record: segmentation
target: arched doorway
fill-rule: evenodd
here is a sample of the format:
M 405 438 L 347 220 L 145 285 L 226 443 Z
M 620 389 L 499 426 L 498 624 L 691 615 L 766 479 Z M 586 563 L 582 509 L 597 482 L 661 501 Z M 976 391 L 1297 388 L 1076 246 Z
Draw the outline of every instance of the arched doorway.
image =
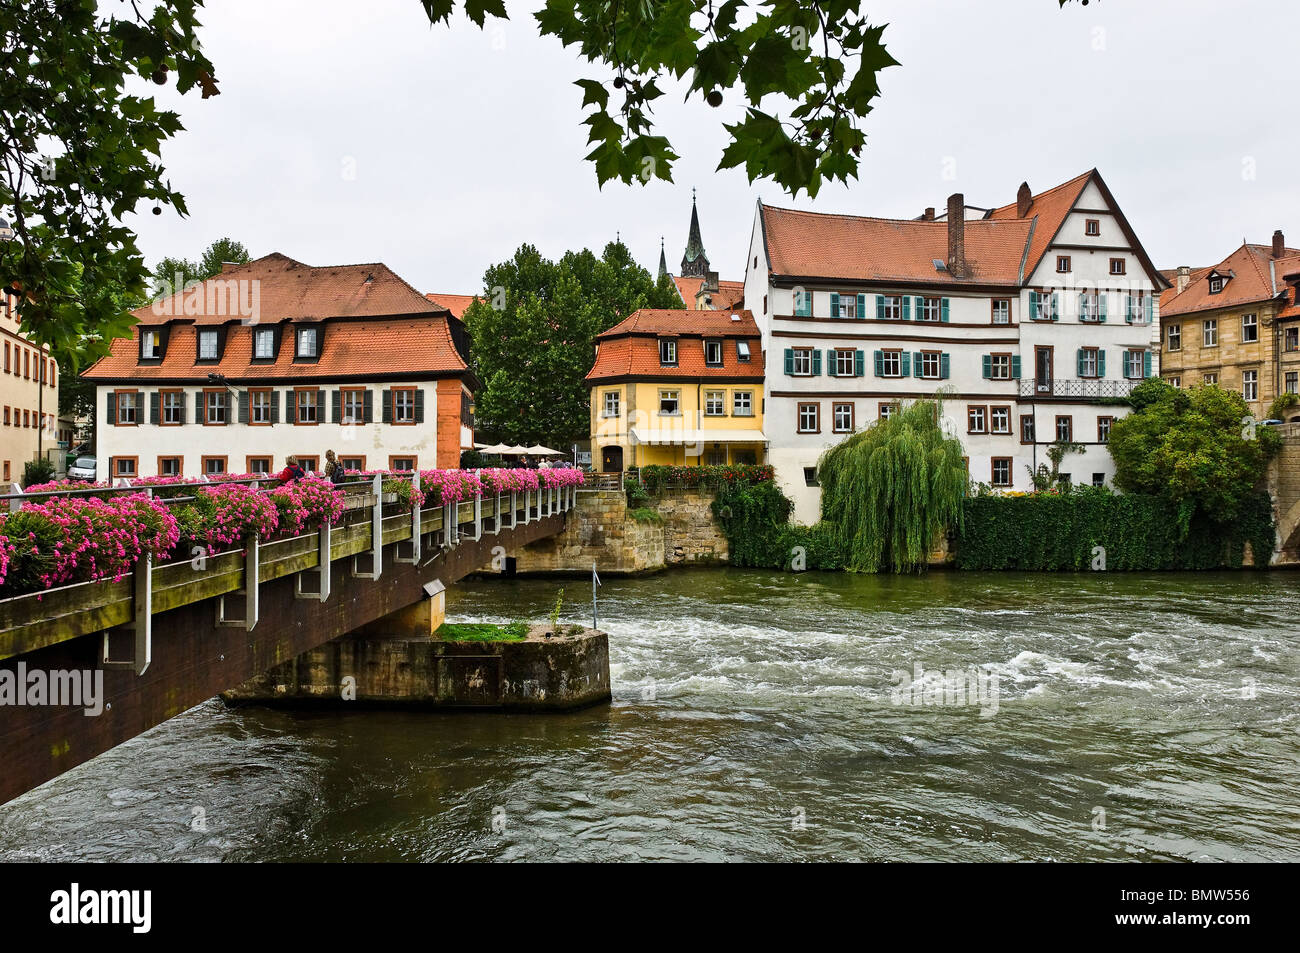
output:
M 623 472 L 623 448 L 619 446 L 607 446 L 602 449 L 602 472 L 611 473 Z

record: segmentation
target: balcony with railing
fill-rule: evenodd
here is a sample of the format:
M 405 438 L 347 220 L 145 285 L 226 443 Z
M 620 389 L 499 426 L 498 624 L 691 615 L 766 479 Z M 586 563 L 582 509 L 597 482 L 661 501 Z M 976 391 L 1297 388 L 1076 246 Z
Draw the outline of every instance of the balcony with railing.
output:
M 1067 379 L 1059 378 L 1040 382 L 1033 378 L 1020 378 L 1019 383 L 1019 394 L 1021 398 L 1070 398 L 1084 400 L 1128 397 L 1136 381 L 1128 379 Z

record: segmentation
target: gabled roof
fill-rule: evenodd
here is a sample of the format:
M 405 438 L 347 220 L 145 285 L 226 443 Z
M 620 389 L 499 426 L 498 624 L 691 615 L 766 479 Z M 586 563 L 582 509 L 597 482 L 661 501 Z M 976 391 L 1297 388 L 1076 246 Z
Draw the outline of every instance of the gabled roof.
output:
M 731 321 L 731 311 L 641 309 L 598 337 L 595 364 L 586 376 L 587 381 L 607 381 L 629 379 L 735 380 L 761 382 L 765 376 L 760 332 L 750 311 L 738 311 L 739 321 Z M 660 364 L 658 339 L 661 335 L 678 338 L 677 365 L 668 368 Z M 715 366 L 705 365 L 704 338 L 728 338 L 723 347 L 723 365 Z M 750 361 L 739 361 L 736 344 L 740 339 L 748 342 Z
M 718 280 L 718 289 L 713 298 L 715 306 L 719 308 L 729 307 L 736 302 L 743 299 L 744 283 L 739 281 L 730 281 Z M 697 294 L 705 279 L 700 276 L 671 276 L 684 305 L 689 309 L 694 307 Z
M 1272 245 L 1243 244 L 1217 265 L 1192 271 L 1188 285 L 1181 294 L 1168 292 L 1161 298 L 1161 316 L 1170 316 L 1264 302 L 1272 299 L 1284 290 L 1283 275 L 1300 269 L 1300 250 L 1286 248 L 1284 258 L 1272 259 Z M 1232 275 L 1219 293 L 1210 294 L 1209 278 L 1216 273 L 1225 277 Z
M 426 299 L 449 310 L 457 318 L 462 318 L 465 310 L 478 297 L 474 295 L 444 294 L 440 293 L 426 293 Z
M 312 321 L 338 317 L 360 317 L 437 312 L 446 310 L 431 302 L 382 263 L 323 266 L 308 266 L 277 252 L 232 268 L 193 287 L 179 291 L 133 312 L 141 324 L 159 324 L 174 320 L 184 320 L 202 324 L 220 324 L 239 318 L 239 309 L 230 307 L 234 294 L 243 294 L 246 302 L 256 287 L 259 321 Z
M 597 337 L 603 339 L 632 335 L 658 336 L 675 335 L 718 337 L 757 337 L 761 333 L 750 311 L 655 309 L 640 309 Z M 740 320 L 732 320 L 733 313 Z

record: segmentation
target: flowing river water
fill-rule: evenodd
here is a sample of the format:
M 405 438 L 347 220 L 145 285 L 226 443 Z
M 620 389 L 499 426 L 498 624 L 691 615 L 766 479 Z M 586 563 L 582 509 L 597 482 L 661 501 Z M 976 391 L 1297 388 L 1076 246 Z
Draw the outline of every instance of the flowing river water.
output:
M 1287 573 L 1030 575 L 941 573 L 904 577 L 708 569 L 606 581 L 600 597 L 601 627 L 610 633 L 613 703 L 566 715 L 288 712 L 205 703 L 0 809 L 0 860 L 324 861 L 329 860 L 1300 860 L 1300 650 L 1296 619 L 1300 575 Z M 589 581 L 524 579 L 465 583 L 449 594 L 450 621 L 545 617 L 563 585 L 567 619 L 590 618 Z M 899 691 L 921 670 L 974 676 L 964 692 Z

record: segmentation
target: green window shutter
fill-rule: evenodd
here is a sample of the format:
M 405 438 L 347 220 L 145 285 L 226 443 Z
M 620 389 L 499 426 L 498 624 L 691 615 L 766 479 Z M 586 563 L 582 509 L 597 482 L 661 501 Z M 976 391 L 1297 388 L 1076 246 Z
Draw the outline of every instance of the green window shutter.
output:
M 280 395 L 279 391 L 273 389 L 270 394 L 270 415 L 271 423 L 276 424 L 281 423 L 280 412 Z
M 918 378 L 922 377 L 923 371 L 922 352 L 914 352 L 912 365 L 913 371 L 913 376 Z
M 204 393 L 200 392 L 196 394 L 195 419 L 195 424 L 203 424 L 203 414 L 206 397 Z
M 1030 291 L 1030 319 L 1034 320 L 1038 318 L 1039 306 L 1039 292 L 1035 291 Z
M 1081 292 L 1079 296 L 1079 310 L 1080 320 L 1086 314 L 1087 292 Z
M 864 350 L 856 350 L 855 353 L 854 360 L 855 376 L 860 377 L 864 376 Z
M 811 352 L 812 356 L 812 376 L 820 376 L 822 372 L 821 350 L 813 348 Z
M 785 375 L 793 375 L 794 371 L 794 367 L 793 348 L 786 348 L 784 351 L 784 359 Z
M 883 356 L 882 351 L 878 350 L 873 351 L 874 369 L 874 374 L 878 377 L 883 377 Z
M 1153 322 L 1154 314 L 1154 297 L 1151 295 L 1146 295 L 1143 299 L 1144 304 L 1143 309 L 1144 318 L 1145 322 L 1149 324 Z
M 831 293 L 830 298 L 830 316 L 837 319 L 840 315 L 840 295 L 837 293 Z
M 1150 350 L 1143 351 L 1143 379 L 1151 377 L 1151 359 L 1152 355 Z
M 876 316 L 877 320 L 884 320 L 885 315 L 884 312 L 884 295 L 876 295 Z
M 423 387 L 417 387 L 415 394 L 415 423 L 424 423 L 424 392 Z
M 368 388 L 363 391 L 363 423 L 368 424 L 373 423 L 373 396 L 371 390 Z
M 333 422 L 338 423 L 342 422 L 342 409 L 341 390 L 337 389 L 333 391 L 332 400 L 332 416 Z
M 907 377 L 911 376 L 910 365 L 910 356 L 909 352 L 904 351 L 900 353 L 901 369 L 901 377 Z
M 1097 374 L 1099 378 L 1105 377 L 1105 351 L 1099 348 L 1097 355 Z
M 160 395 L 157 391 L 150 394 L 150 423 L 156 425 L 160 423 Z
M 1124 305 L 1125 319 L 1126 323 L 1132 324 L 1133 318 L 1132 296 L 1126 294 L 1124 298 L 1125 306 Z
M 987 354 L 982 356 L 982 377 L 985 379 L 991 379 L 992 363 L 991 355 Z
M 116 425 L 116 394 L 111 391 L 107 393 L 106 416 L 106 422 L 112 425 Z
M 381 393 L 382 408 L 381 409 L 381 421 L 385 424 L 392 424 L 392 410 L 391 391 L 385 388 Z
M 1021 376 L 1021 359 L 1019 355 L 1013 355 L 1011 359 L 1011 374 L 1012 378 L 1018 380 Z
M 900 296 L 902 312 L 902 320 L 911 320 L 910 305 L 910 297 L 905 295 Z
M 316 397 L 317 419 L 318 423 L 325 423 L 326 404 L 325 403 L 325 389 L 318 388 L 316 392 Z
M 924 297 L 920 296 L 915 296 L 915 313 L 917 317 L 917 320 L 920 320 L 923 313 L 924 303 Z
M 949 323 L 949 314 L 950 298 L 941 298 L 941 322 L 945 323 Z
M 1058 292 L 1052 292 L 1050 298 L 1050 306 L 1051 310 L 1050 315 L 1052 321 L 1058 321 L 1060 313 L 1060 296 Z
M 183 392 L 178 396 L 179 404 L 179 419 L 182 426 L 185 422 L 186 403 L 187 397 Z
M 249 392 L 245 390 L 238 392 L 237 398 L 238 402 L 238 422 L 242 424 L 249 424 Z
M 857 296 L 857 320 L 864 320 L 866 316 L 866 295 L 860 292 Z
M 827 372 L 828 376 L 837 376 L 837 370 L 836 353 L 834 349 L 826 349 Z
M 1099 319 L 1101 323 L 1106 323 L 1107 319 L 1107 312 L 1108 294 L 1104 293 L 1099 293 L 1099 305 L 1100 309 L 1099 314 Z
M 945 352 L 940 355 L 940 379 L 949 379 L 950 375 L 950 357 L 948 353 Z
M 1076 352 L 1076 376 L 1080 378 L 1084 376 L 1084 348 L 1079 348 Z

